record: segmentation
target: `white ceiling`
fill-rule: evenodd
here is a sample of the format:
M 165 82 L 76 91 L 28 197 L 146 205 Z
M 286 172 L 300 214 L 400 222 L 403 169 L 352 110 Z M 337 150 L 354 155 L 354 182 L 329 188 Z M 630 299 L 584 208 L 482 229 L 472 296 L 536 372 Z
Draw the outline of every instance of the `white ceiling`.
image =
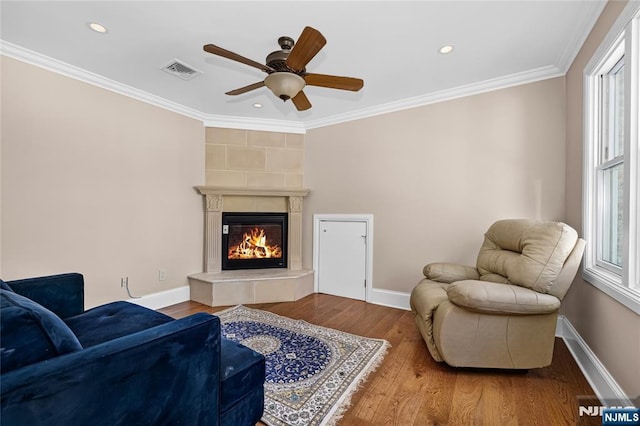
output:
M 604 1 L 561 0 L 549 1 L 291 1 L 285 2 L 263 1 L 4 1 L 0 2 L 2 53 L 58 71 L 205 120 L 252 123 L 288 123 L 302 129 L 427 103 L 456 96 L 564 74 L 604 6 Z M 264 79 L 266 75 L 257 69 L 206 53 L 201 49 L 204 44 L 212 43 L 264 64 L 267 53 L 278 49 L 277 40 L 283 34 L 297 39 L 304 26 L 316 27 L 326 38 L 328 43 L 307 66 L 307 72 L 364 78 L 365 86 L 359 93 L 308 86 L 305 91 L 313 106 L 309 111 L 299 112 L 290 102 L 284 103 L 264 88 L 233 97 L 223 93 Z M 160 69 L 176 58 L 203 73 L 186 82 Z M 99 34 L 88 29 L 87 23 L 92 21 L 106 25 L 109 33 Z M 455 51 L 448 55 L 439 54 L 437 49 L 446 44 L 455 45 Z M 252 107 L 256 101 L 264 105 L 260 110 Z

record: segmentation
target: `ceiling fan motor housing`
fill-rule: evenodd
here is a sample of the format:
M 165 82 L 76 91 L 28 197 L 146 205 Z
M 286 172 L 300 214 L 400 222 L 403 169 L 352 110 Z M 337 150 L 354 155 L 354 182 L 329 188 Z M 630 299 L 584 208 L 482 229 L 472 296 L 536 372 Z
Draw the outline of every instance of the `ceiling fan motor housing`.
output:
M 287 36 L 283 36 L 278 39 L 278 43 L 281 47 L 281 49 L 270 53 L 266 58 L 266 64 L 278 72 L 290 72 L 295 73 L 300 75 L 304 73 L 304 69 L 300 72 L 296 72 L 292 70 L 287 66 L 286 61 L 295 43 L 293 39 Z
M 282 71 L 288 71 L 288 67 L 286 65 L 286 59 L 290 51 L 280 50 L 279 51 L 275 51 L 269 54 L 266 59 L 266 64 L 272 68 L 279 72 Z

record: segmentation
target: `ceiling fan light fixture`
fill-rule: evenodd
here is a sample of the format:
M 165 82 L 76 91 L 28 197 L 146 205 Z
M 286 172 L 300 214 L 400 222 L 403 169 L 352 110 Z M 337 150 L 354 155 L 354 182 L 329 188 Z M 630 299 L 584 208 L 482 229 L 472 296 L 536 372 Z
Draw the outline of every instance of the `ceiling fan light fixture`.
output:
M 264 81 L 265 85 L 278 97 L 285 101 L 294 97 L 303 89 L 306 83 L 304 79 L 298 75 L 290 72 L 274 72 L 267 76 Z

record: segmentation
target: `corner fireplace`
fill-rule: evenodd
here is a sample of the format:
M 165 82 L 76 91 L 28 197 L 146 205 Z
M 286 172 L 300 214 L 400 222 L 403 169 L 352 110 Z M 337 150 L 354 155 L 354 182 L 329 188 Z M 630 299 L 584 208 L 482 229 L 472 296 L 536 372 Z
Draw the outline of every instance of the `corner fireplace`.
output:
M 222 259 L 221 270 L 274 268 L 287 268 L 287 245 L 288 213 L 222 212 Z

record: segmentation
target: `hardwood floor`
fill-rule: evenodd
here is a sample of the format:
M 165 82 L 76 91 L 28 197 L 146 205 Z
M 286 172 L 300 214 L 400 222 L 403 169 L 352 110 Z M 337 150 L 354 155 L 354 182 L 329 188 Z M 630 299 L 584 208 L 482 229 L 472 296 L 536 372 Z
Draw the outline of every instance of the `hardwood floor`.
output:
M 392 346 L 378 370 L 374 372 L 352 398 L 352 405 L 338 425 L 559 425 L 588 424 L 600 425 L 600 418 L 578 417 L 578 396 L 593 396 L 594 392 L 582 374 L 562 340 L 556 337 L 553 362 L 549 367 L 527 371 L 458 369 L 433 361 L 415 325 L 411 312 L 324 294 L 314 294 L 295 302 L 247 305 L 254 308 L 363 336 L 387 339 Z M 214 313 L 226 308 L 222 307 L 213 308 L 194 302 L 186 302 L 159 310 L 177 319 L 198 312 Z

